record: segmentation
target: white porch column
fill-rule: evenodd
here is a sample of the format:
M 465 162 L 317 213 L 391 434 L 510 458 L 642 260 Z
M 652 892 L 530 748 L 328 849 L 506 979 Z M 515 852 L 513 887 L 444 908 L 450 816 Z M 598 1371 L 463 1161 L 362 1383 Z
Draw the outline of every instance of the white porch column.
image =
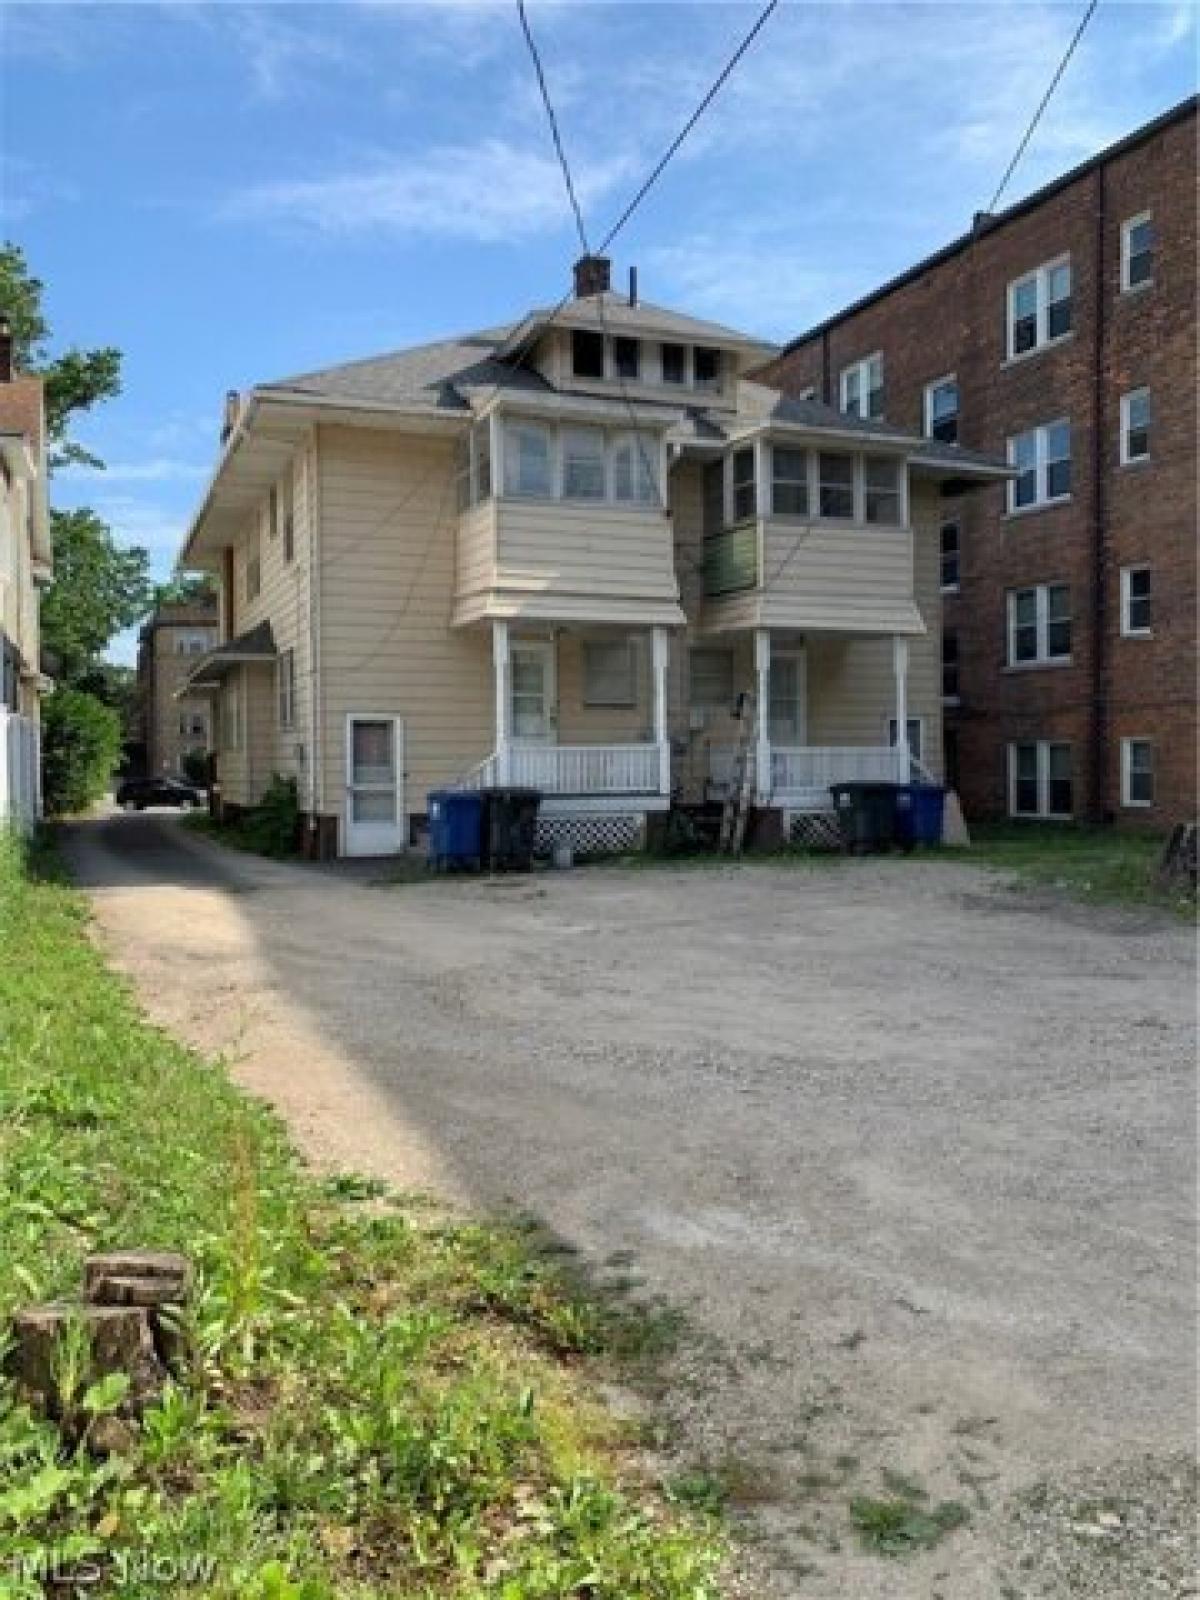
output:
M 659 774 L 659 794 L 669 797 L 671 790 L 670 763 L 670 748 L 668 728 L 668 684 L 669 636 L 666 626 L 657 625 L 652 628 L 652 653 L 654 708 L 654 738 L 658 752 Z
M 895 690 L 896 747 L 900 753 L 899 763 L 903 781 L 907 781 L 910 773 L 910 761 L 907 729 L 908 713 L 907 678 L 909 651 L 908 640 L 905 636 L 893 636 L 893 663 Z
M 510 671 L 509 626 L 507 620 L 493 620 L 492 634 L 495 701 L 495 738 L 497 762 L 497 781 L 503 785 L 510 781 Z
M 754 640 L 755 667 L 757 678 L 756 735 L 757 793 L 759 804 L 768 804 L 771 793 L 771 751 L 769 733 L 771 638 L 769 629 L 755 629 Z

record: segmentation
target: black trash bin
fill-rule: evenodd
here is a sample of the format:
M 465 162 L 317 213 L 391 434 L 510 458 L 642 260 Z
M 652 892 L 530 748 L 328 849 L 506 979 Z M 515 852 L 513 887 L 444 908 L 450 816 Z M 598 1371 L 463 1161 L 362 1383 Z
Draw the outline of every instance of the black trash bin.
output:
M 482 838 L 484 866 L 493 871 L 531 871 L 535 841 L 537 816 L 541 798 L 540 790 L 511 786 L 498 786 L 483 789 L 483 819 Z
M 893 782 L 859 782 L 833 784 L 831 791 L 843 839 L 848 848 L 859 851 L 886 850 L 897 842 L 897 794 L 900 786 Z

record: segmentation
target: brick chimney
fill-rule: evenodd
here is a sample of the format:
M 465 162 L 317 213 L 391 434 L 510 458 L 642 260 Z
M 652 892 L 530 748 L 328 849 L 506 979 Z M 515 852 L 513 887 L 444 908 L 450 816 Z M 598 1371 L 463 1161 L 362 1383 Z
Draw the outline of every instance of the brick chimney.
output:
M 585 255 L 576 262 L 574 268 L 575 292 L 576 298 L 585 298 L 609 291 L 611 284 L 611 261 L 607 257 L 592 255 Z
M 0 382 L 11 382 L 14 376 L 14 342 L 11 325 L 7 316 L 0 315 Z

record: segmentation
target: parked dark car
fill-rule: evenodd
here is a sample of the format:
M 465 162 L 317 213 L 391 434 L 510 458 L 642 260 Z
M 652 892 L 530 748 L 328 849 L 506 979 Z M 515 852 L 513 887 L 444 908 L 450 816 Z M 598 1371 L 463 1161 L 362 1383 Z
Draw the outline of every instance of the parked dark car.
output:
M 125 779 L 117 789 L 116 798 L 117 804 L 126 809 L 141 810 L 151 806 L 171 806 L 175 807 L 198 806 L 205 802 L 205 793 L 201 788 L 170 776 L 161 776 Z

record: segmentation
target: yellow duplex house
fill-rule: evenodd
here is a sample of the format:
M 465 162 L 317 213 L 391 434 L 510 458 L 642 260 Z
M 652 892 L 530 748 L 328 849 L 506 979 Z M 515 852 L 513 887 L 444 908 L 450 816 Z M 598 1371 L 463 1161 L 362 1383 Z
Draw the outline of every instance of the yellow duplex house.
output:
M 1008 469 L 992 459 L 769 390 L 750 376 L 774 348 L 739 332 L 615 292 L 603 257 L 578 262 L 574 298 L 502 327 L 267 384 L 228 398 L 221 458 L 179 556 L 182 567 L 210 569 L 221 583 L 221 643 L 192 669 L 186 691 L 210 693 L 220 799 L 228 809 L 254 805 L 275 772 L 295 777 L 313 854 L 388 854 L 414 843 L 433 788 L 496 783 L 530 785 L 543 792 L 539 839 L 588 849 L 633 845 L 655 812 L 721 795 L 751 707 L 756 807 L 779 834 L 829 812 L 831 782 L 941 771 L 939 498 L 1004 479 Z

